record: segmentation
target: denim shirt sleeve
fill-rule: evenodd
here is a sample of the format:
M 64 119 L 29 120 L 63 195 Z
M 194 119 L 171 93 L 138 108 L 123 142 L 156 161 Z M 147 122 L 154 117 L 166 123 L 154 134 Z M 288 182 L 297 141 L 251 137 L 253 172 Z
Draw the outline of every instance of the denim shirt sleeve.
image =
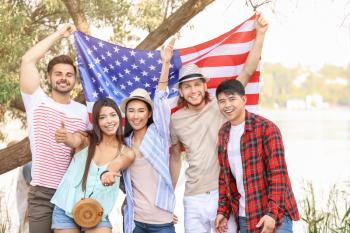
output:
M 170 142 L 170 120 L 171 110 L 169 105 L 167 99 L 169 92 L 167 87 L 166 91 L 161 91 L 157 89 L 155 92 L 154 101 L 153 120 L 158 132 L 161 137 L 162 138 L 166 139 L 167 144 L 171 143 Z

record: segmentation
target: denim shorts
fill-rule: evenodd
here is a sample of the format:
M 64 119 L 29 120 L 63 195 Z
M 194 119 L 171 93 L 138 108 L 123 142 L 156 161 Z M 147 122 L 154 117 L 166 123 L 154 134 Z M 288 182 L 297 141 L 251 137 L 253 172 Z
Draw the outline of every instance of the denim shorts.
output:
M 74 219 L 66 215 L 64 210 L 56 206 L 55 206 L 53 211 L 52 218 L 52 222 L 51 229 L 80 229 L 84 231 L 89 230 L 89 229 L 82 228 L 74 222 Z M 112 226 L 108 218 L 108 216 L 104 218 L 103 218 L 100 223 L 96 226 L 94 228 L 106 227 L 107 228 L 112 228 Z

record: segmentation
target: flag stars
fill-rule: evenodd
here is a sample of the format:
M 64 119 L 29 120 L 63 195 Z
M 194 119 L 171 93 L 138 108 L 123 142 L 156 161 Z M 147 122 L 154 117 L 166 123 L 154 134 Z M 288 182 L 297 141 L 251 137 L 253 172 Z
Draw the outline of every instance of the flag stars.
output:
M 89 63 L 89 67 L 90 69 L 94 69 L 94 65 L 95 66 L 93 63 Z
M 147 53 L 147 57 L 149 58 L 153 58 L 154 55 L 151 51 Z
M 124 70 L 125 72 L 125 74 L 130 74 L 130 70 L 126 69 Z
M 87 52 L 90 56 L 92 54 L 92 50 L 89 48 L 88 50 L 87 48 Z
M 128 61 L 128 57 L 126 57 L 125 55 L 122 57 L 123 61 Z
M 156 67 L 152 65 L 148 67 L 150 68 L 149 69 L 152 71 L 154 71 Z
M 87 36 L 85 36 L 85 40 L 88 41 L 91 39 Z
M 136 54 L 136 52 L 132 50 L 129 51 L 130 55 L 131 56 L 135 56 Z
M 98 97 L 98 94 L 95 90 L 93 93 L 93 97 L 96 98 Z
M 114 95 L 120 95 L 118 94 L 120 93 L 115 90 L 113 90 Z
M 120 87 L 123 91 L 124 90 L 126 89 L 125 85 L 121 84 Z
M 96 75 L 99 79 L 100 78 L 102 77 L 101 73 L 97 73 Z
M 145 60 L 142 58 L 139 60 L 140 64 L 145 64 Z
M 114 69 L 114 66 L 111 64 L 109 64 L 109 67 L 112 69 Z
M 106 54 L 108 57 L 111 57 L 112 55 L 108 50 Z
M 121 79 L 122 78 L 125 76 L 121 73 L 118 73 L 118 75 Z
M 102 54 L 101 59 L 106 60 L 105 56 L 103 55 Z
M 142 75 L 145 76 L 149 75 L 148 74 L 148 72 L 144 71 L 142 71 Z
M 104 42 L 103 44 L 101 40 L 98 44 L 99 46 L 99 47 L 103 48 L 104 44 Z
M 100 64 L 100 61 L 102 61 L 98 58 L 94 59 L 94 60 L 96 64 Z
M 132 69 L 137 69 L 139 67 L 135 64 L 133 64 L 131 65 Z
M 137 83 L 138 82 L 140 81 L 140 78 L 137 76 L 135 76 L 134 79 Z
M 108 73 L 109 69 L 106 67 L 104 67 L 103 70 L 104 73 Z
M 92 76 L 91 79 L 94 84 L 96 81 Z
M 106 81 L 105 83 L 107 87 L 110 86 L 110 83 Z
M 93 48 L 96 52 L 97 48 L 95 45 L 94 46 L 93 44 Z
M 158 64 L 162 64 L 162 63 L 161 59 L 158 59 L 157 62 Z
M 103 94 L 104 90 L 100 85 L 99 90 L 101 94 L 102 92 Z
M 114 52 L 117 53 L 119 53 L 120 48 L 119 50 L 118 46 L 115 46 L 114 48 Z
M 116 59 L 115 63 L 117 66 L 121 66 L 121 63 L 117 60 Z
M 112 81 L 116 81 L 118 79 L 114 76 L 110 77 L 112 78 Z
M 171 62 L 170 64 L 170 68 L 173 68 L 174 66 Z
M 146 88 L 151 86 L 150 85 L 150 84 L 146 82 L 144 85 Z
M 153 76 L 152 81 L 155 82 L 159 79 L 155 76 Z
M 130 86 L 134 85 L 133 84 L 130 80 L 126 82 L 128 83 L 127 84 Z

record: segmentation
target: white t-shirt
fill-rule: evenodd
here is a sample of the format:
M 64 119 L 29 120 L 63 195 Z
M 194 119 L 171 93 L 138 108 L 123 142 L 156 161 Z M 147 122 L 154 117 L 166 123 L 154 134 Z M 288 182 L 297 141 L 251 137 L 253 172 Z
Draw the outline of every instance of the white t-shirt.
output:
M 56 189 L 66 171 L 71 160 L 71 149 L 62 143 L 58 144 L 55 140 L 55 130 L 61 127 L 61 121 L 64 121 L 67 131 L 71 133 L 80 130 L 85 131 L 89 125 L 88 115 L 86 106 L 72 100 L 69 104 L 61 104 L 56 102 L 51 98 L 39 87 L 34 93 L 30 95 L 21 92 L 26 111 L 29 134 L 30 145 L 32 154 L 32 178 L 31 185 L 36 186 L 36 185 Z
M 231 125 L 230 134 L 230 139 L 229 141 L 227 151 L 228 149 L 228 157 L 230 168 L 232 173 L 235 178 L 238 191 L 239 192 L 241 196 L 239 200 L 239 216 L 244 217 L 245 217 L 245 193 L 243 179 L 243 173 L 242 160 L 240 150 L 240 141 L 244 131 L 245 122 L 242 123 L 236 126 Z

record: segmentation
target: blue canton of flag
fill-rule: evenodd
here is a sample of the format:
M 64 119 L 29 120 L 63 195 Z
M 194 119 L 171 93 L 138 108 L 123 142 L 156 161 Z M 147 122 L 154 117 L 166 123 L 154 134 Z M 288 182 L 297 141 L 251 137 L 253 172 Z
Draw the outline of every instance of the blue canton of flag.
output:
M 79 70 L 85 96 L 88 106 L 93 104 L 98 98 L 107 97 L 114 99 L 118 106 L 124 98 L 128 97 L 131 92 L 137 88 L 142 88 L 148 91 L 153 99 L 153 96 L 160 76 L 162 63 L 160 55 L 160 51 L 152 51 L 138 50 L 127 48 L 113 44 L 104 41 L 87 35 L 81 32 L 75 32 L 75 41 L 77 52 Z M 169 84 L 170 93 L 169 97 L 173 97 L 177 96 L 177 88 L 172 88 L 178 79 L 179 68 L 181 67 L 181 62 L 178 50 L 174 50 L 174 54 L 171 61 L 169 76 Z

